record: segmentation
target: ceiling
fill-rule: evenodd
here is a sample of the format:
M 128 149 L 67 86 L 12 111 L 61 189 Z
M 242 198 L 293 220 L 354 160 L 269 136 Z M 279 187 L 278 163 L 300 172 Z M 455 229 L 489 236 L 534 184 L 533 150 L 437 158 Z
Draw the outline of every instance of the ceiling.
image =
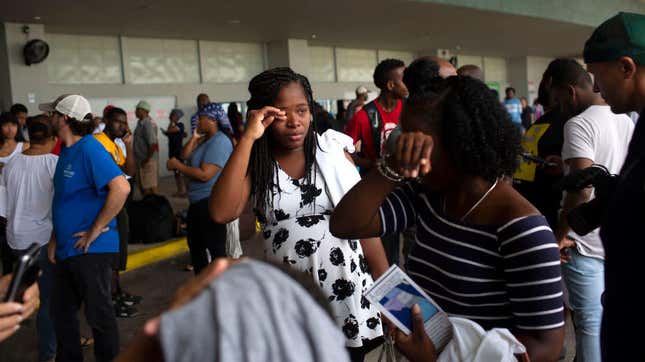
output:
M 307 39 L 314 45 L 335 45 L 344 47 L 375 48 L 421 52 L 430 52 L 437 48 L 451 49 L 453 53 L 507 56 L 577 56 L 593 29 L 586 26 L 543 19 L 452 6 L 401 0 L 238 0 L 234 1 L 176 0 L 113 0 L 109 2 L 96 0 L 22 0 L 2 9 L 1 21 L 45 24 L 46 32 L 61 33 L 236 41 L 263 42 L 288 38 Z

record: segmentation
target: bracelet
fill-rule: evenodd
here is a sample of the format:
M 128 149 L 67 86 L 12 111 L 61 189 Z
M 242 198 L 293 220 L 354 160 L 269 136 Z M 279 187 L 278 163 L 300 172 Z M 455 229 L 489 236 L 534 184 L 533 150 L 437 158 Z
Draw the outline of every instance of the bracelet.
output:
M 381 175 L 390 181 L 395 182 L 400 182 L 404 180 L 404 177 L 395 171 L 390 168 L 386 163 L 385 160 L 379 160 L 377 163 L 377 169 Z

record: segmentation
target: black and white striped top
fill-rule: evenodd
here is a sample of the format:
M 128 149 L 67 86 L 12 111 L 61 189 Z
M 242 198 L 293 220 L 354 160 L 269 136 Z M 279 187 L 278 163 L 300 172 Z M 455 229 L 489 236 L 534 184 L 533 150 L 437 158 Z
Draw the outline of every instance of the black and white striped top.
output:
M 401 232 L 416 224 L 416 244 L 410 254 L 408 262 L 408 273 L 449 315 L 473 320 L 486 329 L 498 327 L 528 330 L 545 330 L 557 328 L 564 325 L 560 262 L 558 248 L 554 235 L 543 216 L 529 216 L 516 219 L 502 226 L 473 226 L 450 220 L 442 214 L 438 196 L 424 192 L 419 185 L 409 183 L 393 191 L 379 208 L 383 235 Z

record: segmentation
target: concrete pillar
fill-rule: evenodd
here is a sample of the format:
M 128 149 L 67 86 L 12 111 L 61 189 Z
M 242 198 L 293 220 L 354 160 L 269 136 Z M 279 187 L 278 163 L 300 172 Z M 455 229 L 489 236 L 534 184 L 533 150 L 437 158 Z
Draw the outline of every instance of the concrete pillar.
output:
M 528 78 L 527 57 L 513 57 L 508 59 L 508 74 L 509 86 L 514 88 L 516 91 L 516 97 L 526 97 L 528 94 Z M 502 96 L 505 96 L 504 89 L 501 90 Z
M 290 67 L 296 72 L 303 74 L 308 74 L 310 67 L 308 43 L 307 40 L 295 39 L 283 39 L 267 43 L 267 48 L 268 68 L 283 67 Z
M 48 77 L 46 61 L 42 63 L 29 66 L 25 64 L 23 53 L 23 47 L 29 40 L 36 39 L 46 40 L 43 24 L 26 24 L 4 23 L 0 43 L 0 73 L 4 73 L 0 78 L 0 90 L 2 94 L 2 105 L 6 107 L 9 103 L 21 103 L 28 107 L 30 113 L 38 113 L 38 104 L 50 100 L 44 95 L 48 87 Z M 23 30 L 26 25 L 30 28 L 27 34 Z
M 542 76 L 552 59 L 547 57 L 530 57 L 517 57 L 509 58 L 508 63 L 510 85 L 516 89 L 517 93 L 517 97 L 527 97 L 529 104 L 532 104 L 537 95 L 538 89 Z

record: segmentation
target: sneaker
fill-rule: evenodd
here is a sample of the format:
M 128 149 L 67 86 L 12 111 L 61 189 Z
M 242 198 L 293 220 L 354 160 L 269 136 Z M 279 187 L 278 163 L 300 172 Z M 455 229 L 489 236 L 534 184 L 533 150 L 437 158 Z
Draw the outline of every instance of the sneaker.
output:
M 142 301 L 143 297 L 139 296 L 132 295 L 126 292 L 122 292 L 118 294 L 112 299 L 115 300 L 119 302 L 128 306 L 133 306 L 138 304 Z
M 140 313 L 134 308 L 130 306 L 128 306 L 122 303 L 116 303 L 114 304 L 115 314 L 117 318 L 131 318 L 136 316 Z

